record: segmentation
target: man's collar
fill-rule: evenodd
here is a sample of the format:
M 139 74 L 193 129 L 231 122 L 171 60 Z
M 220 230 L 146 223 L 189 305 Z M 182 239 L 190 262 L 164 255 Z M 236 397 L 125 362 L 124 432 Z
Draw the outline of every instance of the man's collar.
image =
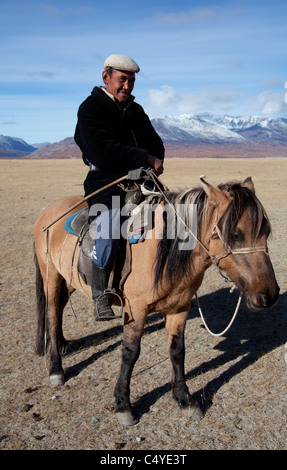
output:
M 127 101 L 123 104 L 120 103 L 112 94 L 107 91 L 105 87 L 101 86 L 99 86 L 100 89 L 104 91 L 107 95 L 108 96 L 114 101 L 121 110 L 126 109 L 130 106 L 135 99 L 136 98 L 132 95 L 130 95 Z

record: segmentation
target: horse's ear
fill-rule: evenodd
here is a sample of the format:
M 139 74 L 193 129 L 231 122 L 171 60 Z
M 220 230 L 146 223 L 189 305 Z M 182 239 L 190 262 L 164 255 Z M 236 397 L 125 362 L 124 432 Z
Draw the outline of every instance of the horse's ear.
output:
M 201 183 L 202 181 L 203 188 L 209 199 L 209 202 L 216 207 L 223 203 L 230 202 L 229 196 L 223 191 L 216 187 L 211 185 L 204 179 L 205 177 L 206 176 L 202 175 L 200 177 Z
M 254 184 L 251 177 L 246 178 L 243 182 L 242 185 L 244 187 L 245 187 L 251 191 L 255 194 L 255 189 Z

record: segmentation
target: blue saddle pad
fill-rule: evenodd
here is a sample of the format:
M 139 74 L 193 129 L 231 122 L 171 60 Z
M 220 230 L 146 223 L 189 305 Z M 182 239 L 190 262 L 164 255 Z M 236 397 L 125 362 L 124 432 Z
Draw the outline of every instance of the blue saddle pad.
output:
M 68 217 L 65 221 L 64 227 L 67 232 L 76 236 L 76 235 L 72 227 L 71 228 L 71 224 L 75 217 L 85 209 L 83 209 L 75 213 Z
M 146 233 L 145 232 L 144 226 L 141 225 L 136 227 L 133 231 L 129 232 L 128 236 L 129 244 L 136 244 L 136 243 L 144 241 Z M 65 223 L 64 225 L 65 231 L 73 235 L 77 236 L 72 226 L 72 223 L 76 216 L 78 216 L 84 209 L 81 210 L 71 215 L 65 219 Z M 139 222 L 143 222 L 142 220 Z

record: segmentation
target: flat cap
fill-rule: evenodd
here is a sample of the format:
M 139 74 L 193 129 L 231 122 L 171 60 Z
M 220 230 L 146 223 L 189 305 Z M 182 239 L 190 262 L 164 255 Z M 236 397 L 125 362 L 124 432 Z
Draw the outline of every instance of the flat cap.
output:
M 127 71 L 136 73 L 140 71 L 140 69 L 136 62 L 134 60 L 127 56 L 119 54 L 112 54 L 105 60 L 104 65 L 104 71 L 108 68 L 112 68 L 118 70 Z

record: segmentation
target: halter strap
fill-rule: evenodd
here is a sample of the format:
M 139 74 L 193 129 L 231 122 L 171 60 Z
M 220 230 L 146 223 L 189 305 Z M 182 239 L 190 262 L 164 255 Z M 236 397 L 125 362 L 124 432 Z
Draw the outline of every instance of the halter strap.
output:
M 245 247 L 232 250 L 231 247 L 227 246 L 227 251 L 224 252 L 218 255 L 211 255 L 212 258 L 214 262 L 218 265 L 220 260 L 232 254 L 232 255 L 249 254 L 249 253 L 264 252 L 268 255 L 268 250 L 267 246 L 249 247 Z M 212 229 L 210 239 L 214 234 L 216 229 L 216 231 L 218 236 L 222 242 L 224 244 L 225 244 L 221 233 L 219 229 L 216 221 L 215 221 Z

